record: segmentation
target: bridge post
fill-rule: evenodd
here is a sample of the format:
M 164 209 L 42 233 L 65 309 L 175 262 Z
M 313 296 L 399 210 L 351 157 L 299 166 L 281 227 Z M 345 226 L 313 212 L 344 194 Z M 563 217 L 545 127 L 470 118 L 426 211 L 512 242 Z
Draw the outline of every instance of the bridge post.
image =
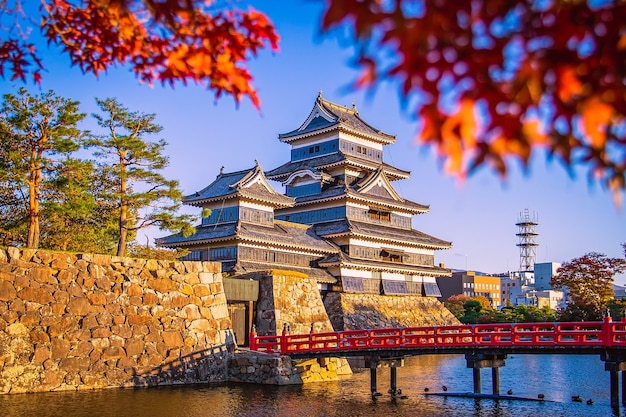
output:
M 622 371 L 621 373 L 622 379 L 622 385 L 621 383 L 622 390 L 622 394 L 621 392 L 622 398 L 622 404 L 626 406 L 626 372 Z
M 497 367 L 493 367 L 492 370 L 492 392 L 495 396 L 500 394 L 500 387 L 499 368 Z
M 365 357 L 365 367 L 370 369 L 370 389 L 372 397 L 376 397 L 380 395 L 377 390 L 377 382 L 376 369 L 382 366 L 390 368 L 390 386 L 389 393 L 394 398 L 398 391 L 397 386 L 397 368 L 404 366 L 404 357 L 398 358 L 382 358 L 375 356 L 377 357 Z
M 371 395 L 374 396 L 377 394 L 377 380 L 376 369 L 378 369 L 374 366 L 375 367 L 370 367 L 370 387 Z
M 626 354 L 618 353 L 611 351 L 601 353 L 601 358 L 605 363 L 605 370 L 610 373 L 610 398 L 612 407 L 619 407 L 620 401 L 619 376 L 619 372 L 622 372 L 622 390 L 621 388 L 622 403 L 626 406 L 626 376 L 624 373 L 626 370 Z
M 377 390 L 377 377 L 376 372 L 379 365 L 379 359 L 375 358 L 365 357 L 365 366 L 370 369 L 370 387 L 371 395 L 373 398 L 380 395 Z
M 472 369 L 473 375 L 473 391 L 476 395 L 481 393 L 481 376 L 480 372 L 481 372 L 480 368 L 474 368 Z
M 472 368 L 473 372 L 473 376 L 474 394 L 481 394 L 481 381 L 480 372 L 482 368 L 492 368 L 492 391 L 493 395 L 499 395 L 500 388 L 499 367 L 505 366 L 505 360 L 508 356 L 505 354 L 490 354 L 477 352 L 465 353 L 467 368 Z

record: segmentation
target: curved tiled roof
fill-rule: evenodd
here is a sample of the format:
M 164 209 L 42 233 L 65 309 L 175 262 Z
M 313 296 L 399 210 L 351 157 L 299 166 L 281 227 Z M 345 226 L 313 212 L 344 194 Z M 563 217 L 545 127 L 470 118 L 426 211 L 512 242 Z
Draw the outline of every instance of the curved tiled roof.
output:
M 451 242 L 445 241 L 414 229 L 405 229 L 384 225 L 374 224 L 347 219 L 343 219 L 324 223 L 318 223 L 313 226 L 316 234 L 321 236 L 330 238 L 343 235 L 348 236 L 357 236 L 379 241 L 398 243 L 409 246 L 418 247 L 426 247 L 434 249 L 447 249 L 451 247 Z
M 314 279 L 319 283 L 333 284 L 337 283 L 337 279 L 325 270 L 319 268 L 305 267 L 301 267 L 277 263 L 272 263 L 271 266 L 265 263 L 246 261 L 239 261 L 230 267 L 228 271 L 238 272 L 242 273 L 258 271 L 266 271 L 276 269 L 288 270 L 303 273 Z
M 193 235 L 186 237 L 179 233 L 159 239 L 158 244 L 167 247 L 175 247 L 194 246 L 209 243 L 232 240 L 253 242 L 274 247 L 284 247 L 295 250 L 299 249 L 324 254 L 332 253 L 338 251 L 337 247 L 314 233 L 310 226 L 276 220 L 273 226 L 266 226 L 243 222 L 236 222 L 224 224 L 200 226 Z
M 330 255 L 317 263 L 324 267 L 334 266 L 349 267 L 355 269 L 383 271 L 389 271 L 419 274 L 446 276 L 450 276 L 450 270 L 436 266 L 429 266 L 409 265 L 401 263 L 359 259 L 350 257 L 344 253 L 339 255 L 337 254 Z
M 320 91 L 317 97 L 313 107 L 308 118 L 298 129 L 285 133 L 279 135 L 279 139 L 284 142 L 289 142 L 297 138 L 302 135 L 313 132 L 328 129 L 336 129 L 341 128 L 365 135 L 382 143 L 387 144 L 395 142 L 395 136 L 385 133 L 380 130 L 375 128 L 366 122 L 360 117 L 359 113 L 354 104 L 351 108 L 331 102 L 323 98 Z
M 184 197 L 183 203 L 194 206 L 201 206 L 212 202 L 235 198 L 245 198 L 261 202 L 268 203 L 275 207 L 288 207 L 294 204 L 294 200 L 290 197 L 286 196 L 277 192 L 268 184 L 263 172 L 258 164 L 254 168 L 230 173 L 220 173 L 213 182 L 203 189 L 193 194 Z
M 365 204 L 377 206 L 383 206 L 392 209 L 403 210 L 413 214 L 425 213 L 429 211 L 429 206 L 416 203 L 401 197 L 399 200 L 369 193 L 362 193 L 346 185 L 339 185 L 328 188 L 320 193 L 305 196 L 295 197 L 295 207 L 343 199 L 350 199 L 359 201 Z
M 359 167 L 369 170 L 375 170 L 382 166 L 390 180 L 406 179 L 410 177 L 410 171 L 402 170 L 386 163 L 382 163 L 348 154 L 338 151 L 338 152 L 298 161 L 290 161 L 265 173 L 266 177 L 272 180 L 281 181 L 285 179 L 294 172 L 305 169 L 313 169 L 322 170 L 342 165 Z

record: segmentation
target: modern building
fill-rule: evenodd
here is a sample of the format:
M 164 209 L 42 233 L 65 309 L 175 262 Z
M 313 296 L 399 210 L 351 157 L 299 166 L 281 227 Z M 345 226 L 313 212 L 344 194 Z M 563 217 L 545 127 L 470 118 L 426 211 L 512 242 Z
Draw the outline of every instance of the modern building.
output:
M 279 268 L 299 271 L 317 279 L 319 289 L 324 293 L 328 291 L 393 295 L 441 296 L 436 279 L 450 276 L 450 270 L 434 264 L 435 251 L 451 248 L 451 243 L 412 228 L 412 216 L 429 213 L 429 206 L 404 199 L 394 188 L 391 182 L 409 178 L 410 173 L 385 163 L 383 147 L 395 143 L 395 137 L 371 126 L 361 118 L 355 106 L 344 107 L 324 99 L 320 92 L 309 115 L 297 129 L 279 135 L 279 140 L 291 146 L 291 159 L 277 168 L 264 172 L 258 163 L 250 169 L 229 173 L 220 172 L 216 179 L 204 189 L 185 197 L 183 203 L 212 211 L 211 215 L 203 219 L 195 234 L 186 237 L 179 233 L 158 240 L 160 246 L 188 248 L 191 252 L 189 258 L 222 262 L 222 272 L 230 275 Z M 280 181 L 285 188 L 285 195 L 275 191 L 267 180 Z
M 443 301 L 454 295 L 462 294 L 470 297 L 483 296 L 489 300 L 493 308 L 499 308 L 502 306 L 501 289 L 501 281 L 500 277 L 480 273 L 473 271 L 457 271 L 452 273 L 451 278 L 441 279 L 437 280 L 439 286 L 442 294 L 441 299 Z
M 543 263 L 534 263 L 534 286 L 537 291 L 552 290 L 550 283 L 553 276 L 556 275 L 558 269 L 561 265 L 560 263 L 550 262 Z

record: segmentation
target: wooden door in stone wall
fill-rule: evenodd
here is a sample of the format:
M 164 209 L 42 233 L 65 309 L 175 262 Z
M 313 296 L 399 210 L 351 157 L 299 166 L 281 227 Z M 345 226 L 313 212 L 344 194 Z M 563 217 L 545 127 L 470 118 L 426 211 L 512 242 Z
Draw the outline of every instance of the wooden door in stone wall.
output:
M 236 342 L 238 346 L 247 346 L 247 333 L 248 331 L 246 323 L 247 323 L 246 316 L 246 303 L 231 303 L 233 304 L 228 304 L 230 317 Z

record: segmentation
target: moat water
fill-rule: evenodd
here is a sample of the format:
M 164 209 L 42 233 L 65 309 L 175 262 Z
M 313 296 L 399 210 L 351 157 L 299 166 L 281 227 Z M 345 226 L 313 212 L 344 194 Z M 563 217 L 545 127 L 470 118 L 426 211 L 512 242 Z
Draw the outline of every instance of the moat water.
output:
M 609 375 L 599 357 L 592 355 L 512 355 L 506 361 L 506 366 L 500 369 L 501 395 L 512 389 L 512 396 L 529 398 L 534 400 L 502 399 L 498 400 L 432 395 L 443 392 L 442 385 L 447 387 L 447 393 L 467 393 L 473 391 L 472 372 L 466 368 L 464 356 L 460 355 L 410 357 L 397 372 L 397 386 L 407 398 L 392 398 L 387 393 L 389 386 L 389 369 L 379 369 L 377 375 L 378 389 L 383 395 L 373 400 L 370 394 L 369 371 L 360 371 L 342 381 L 282 387 L 224 383 L 225 384 L 133 389 L 113 389 L 90 391 L 11 395 L 0 396 L 0 416 L 5 417 L 195 417 L 203 416 L 218 417 L 401 417 L 451 416 L 500 417 L 545 416 L 554 417 L 611 416 L 626 415 L 626 408 L 611 409 L 609 395 Z M 485 368 L 482 372 L 482 393 L 491 393 L 491 371 Z M 545 402 L 534 401 L 540 393 L 545 396 Z M 573 395 L 580 395 L 582 402 L 571 401 Z M 594 404 L 586 404 L 589 398 Z

